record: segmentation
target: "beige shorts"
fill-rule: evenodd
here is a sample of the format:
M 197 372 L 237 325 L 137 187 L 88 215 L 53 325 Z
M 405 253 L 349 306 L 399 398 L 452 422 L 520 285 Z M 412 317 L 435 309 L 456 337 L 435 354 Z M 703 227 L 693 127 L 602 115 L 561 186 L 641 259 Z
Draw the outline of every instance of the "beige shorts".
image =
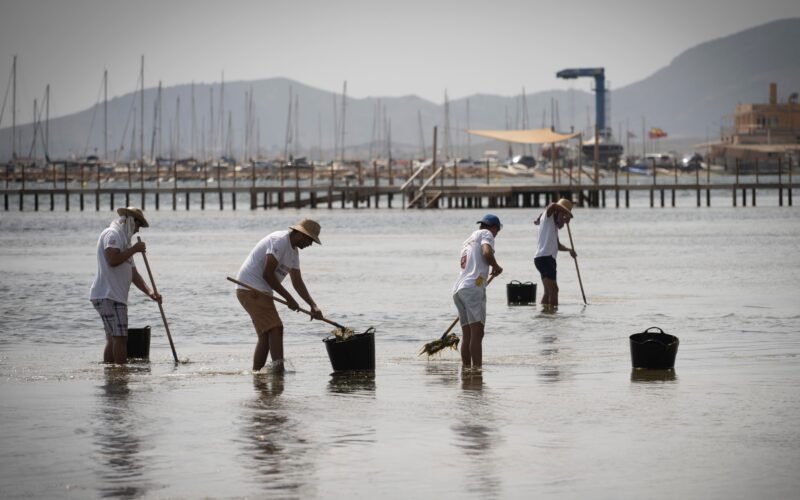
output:
M 274 328 L 283 326 L 282 322 L 275 307 L 275 302 L 262 294 L 254 291 L 238 289 L 236 292 L 237 298 L 242 306 L 250 316 L 257 334 L 262 334 Z

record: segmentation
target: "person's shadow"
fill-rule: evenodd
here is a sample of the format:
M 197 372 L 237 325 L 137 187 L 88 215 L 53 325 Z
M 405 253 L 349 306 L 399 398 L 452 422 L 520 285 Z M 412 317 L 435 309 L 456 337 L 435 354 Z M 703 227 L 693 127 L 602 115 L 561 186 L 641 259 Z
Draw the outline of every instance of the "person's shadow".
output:
M 492 454 L 500 434 L 492 407 L 491 397 L 487 394 L 482 369 L 466 369 L 462 367 L 461 372 L 461 392 L 457 404 L 458 413 L 457 422 L 451 426 L 456 436 L 455 444 L 469 459 L 472 464 L 471 471 L 477 471 L 474 475 L 470 474 L 466 478 L 470 491 L 478 492 L 480 497 L 485 498 L 496 496 L 500 488 L 500 478 L 494 468 Z
M 143 480 L 145 468 L 140 455 L 141 447 L 137 424 L 137 416 L 130 404 L 131 391 L 129 385 L 132 368 L 124 366 L 107 366 L 104 373 L 104 383 L 100 387 L 97 410 L 97 422 L 94 433 L 94 442 L 97 452 L 99 471 L 98 492 L 104 498 L 112 497 L 127 498 L 141 497 L 147 493 Z M 149 367 L 139 368 L 149 372 Z
M 252 479 L 258 488 L 268 490 L 263 495 L 267 497 L 299 497 L 301 488 L 307 484 L 312 471 L 308 453 L 311 449 L 311 442 L 305 435 L 302 421 L 292 415 L 302 414 L 303 408 L 294 406 L 292 400 L 285 399 L 286 374 L 282 372 L 253 373 L 253 383 L 255 398 L 245 403 L 242 427 L 242 436 L 241 440 L 246 467 L 254 472 Z

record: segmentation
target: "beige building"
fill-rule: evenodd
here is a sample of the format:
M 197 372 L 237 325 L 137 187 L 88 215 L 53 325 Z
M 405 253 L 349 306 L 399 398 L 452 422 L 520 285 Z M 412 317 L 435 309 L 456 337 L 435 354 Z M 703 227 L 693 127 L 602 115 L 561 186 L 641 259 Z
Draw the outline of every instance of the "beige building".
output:
M 727 164 L 729 169 L 734 169 L 738 159 L 741 169 L 752 170 L 758 163 L 759 170 L 769 171 L 777 168 L 779 160 L 786 166 L 790 160 L 796 167 L 800 158 L 800 106 L 797 93 L 793 94 L 785 102 L 779 103 L 777 96 L 777 84 L 771 83 L 769 87 L 769 102 L 765 104 L 741 104 L 737 105 L 731 126 L 721 134 L 720 142 L 711 145 L 711 156 L 717 164 Z

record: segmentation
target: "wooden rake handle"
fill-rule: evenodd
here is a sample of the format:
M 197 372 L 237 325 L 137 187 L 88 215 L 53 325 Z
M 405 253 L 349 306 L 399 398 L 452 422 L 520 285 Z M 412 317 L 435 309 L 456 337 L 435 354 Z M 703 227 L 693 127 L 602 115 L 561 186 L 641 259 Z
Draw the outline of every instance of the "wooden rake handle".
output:
M 177 363 L 179 362 L 169 328 L 162 303 L 159 300 L 158 304 L 160 312 L 172 352 L 174 361 Z M 148 260 L 145 252 L 141 252 L 148 274 L 154 294 L 157 290 Z M 141 243 L 141 238 L 137 236 L 137 241 Z
M 582 295 L 584 305 L 588 305 L 585 294 L 584 289 L 582 282 L 578 264 L 577 257 L 573 257 L 575 264 L 578 279 Z M 570 241 L 570 243 L 573 253 L 575 250 L 574 245 L 569 224 L 568 221 L 566 224 Z
M 231 277 L 227 277 L 227 280 L 232 282 L 249 290 L 258 293 L 284 305 L 290 305 L 286 301 L 273 295 L 263 291 L 255 288 L 249 285 L 235 279 Z M 338 323 L 334 322 L 323 317 L 321 320 L 338 328 L 345 330 L 346 328 L 342 325 Z M 309 311 L 298 307 L 298 311 L 306 314 L 313 317 L 312 313 Z

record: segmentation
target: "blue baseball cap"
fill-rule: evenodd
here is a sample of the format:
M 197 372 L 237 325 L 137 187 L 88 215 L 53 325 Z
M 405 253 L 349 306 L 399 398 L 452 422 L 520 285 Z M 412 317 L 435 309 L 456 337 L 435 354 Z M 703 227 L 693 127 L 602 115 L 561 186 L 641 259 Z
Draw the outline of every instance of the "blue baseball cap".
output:
M 497 227 L 498 229 L 502 229 L 503 226 L 498 217 L 492 214 L 485 214 L 481 220 L 477 221 L 478 224 L 485 224 L 485 225 Z

